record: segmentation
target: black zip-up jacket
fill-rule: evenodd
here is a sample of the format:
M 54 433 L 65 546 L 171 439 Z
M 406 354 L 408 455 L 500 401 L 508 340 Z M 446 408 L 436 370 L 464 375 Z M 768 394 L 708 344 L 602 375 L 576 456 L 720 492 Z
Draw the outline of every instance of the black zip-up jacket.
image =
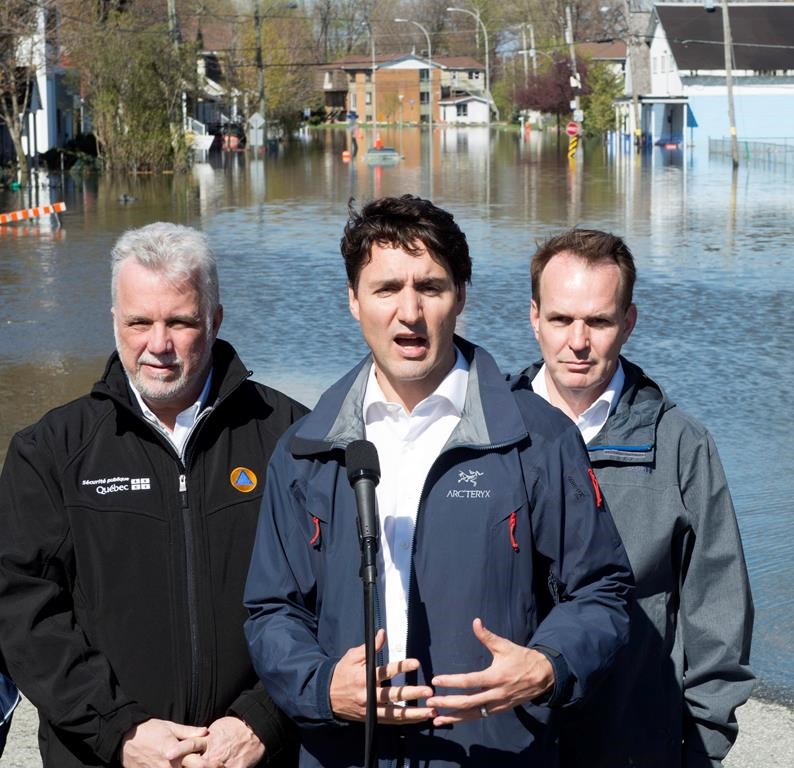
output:
M 266 745 L 268 759 L 286 755 L 292 738 L 291 726 L 256 680 L 244 640 L 242 596 L 269 458 L 281 433 L 307 409 L 275 390 L 248 380 L 249 374 L 229 343 L 217 341 L 213 349 L 213 383 L 208 404 L 188 440 L 183 461 L 160 432 L 142 417 L 116 353 L 90 394 L 52 411 L 13 438 L 0 480 L 0 646 L 14 680 L 40 712 L 40 744 L 45 768 L 115 765 L 122 736 L 134 725 L 151 717 L 204 726 L 227 713 L 243 718 Z

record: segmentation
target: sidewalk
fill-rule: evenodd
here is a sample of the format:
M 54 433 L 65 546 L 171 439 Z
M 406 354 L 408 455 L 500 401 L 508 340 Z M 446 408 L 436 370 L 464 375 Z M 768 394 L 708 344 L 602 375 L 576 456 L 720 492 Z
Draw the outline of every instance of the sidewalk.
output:
M 738 711 L 740 729 L 739 738 L 724 764 L 724 768 L 791 768 L 794 764 L 794 709 L 753 699 Z M 24 699 L 15 715 L 5 752 L 0 761 L 1 768 L 42 768 L 36 741 L 37 718 L 34 708 Z

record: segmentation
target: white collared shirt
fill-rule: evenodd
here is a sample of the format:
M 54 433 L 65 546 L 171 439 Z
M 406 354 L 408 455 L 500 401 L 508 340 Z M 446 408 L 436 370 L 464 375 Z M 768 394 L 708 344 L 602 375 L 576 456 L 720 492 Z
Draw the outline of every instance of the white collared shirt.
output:
M 581 433 L 585 444 L 589 443 L 601 430 L 616 406 L 625 382 L 625 375 L 619 359 L 617 368 L 604 392 L 584 411 L 578 417 L 575 422 Z M 533 391 L 547 401 L 551 403 L 546 378 L 546 367 L 545 362 L 531 383 Z
M 211 368 L 204 385 L 196 402 L 179 413 L 176 418 L 173 431 L 163 424 L 145 402 L 128 376 L 128 383 L 135 396 L 145 418 L 157 427 L 175 448 L 178 454 L 182 458 L 186 442 L 202 411 L 208 398 L 212 379 L 212 370 Z
M 408 596 L 413 538 L 420 497 L 429 470 L 460 420 L 464 405 L 468 380 L 469 364 L 457 348 L 454 366 L 434 392 L 415 406 L 410 415 L 401 405 L 388 402 L 377 380 L 374 364 L 371 368 L 363 403 L 366 436 L 377 448 L 382 476 L 376 490 L 380 523 L 379 586 L 383 601 L 387 638 L 386 657 L 389 662 L 405 659 L 408 630 Z M 391 683 L 398 684 L 402 681 L 394 678 Z

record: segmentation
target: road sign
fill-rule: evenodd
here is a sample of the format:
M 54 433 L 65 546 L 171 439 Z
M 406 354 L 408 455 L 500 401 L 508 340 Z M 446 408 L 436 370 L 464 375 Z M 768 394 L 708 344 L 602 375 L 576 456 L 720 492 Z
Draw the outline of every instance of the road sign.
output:
M 567 135 L 572 136 L 577 136 L 579 133 L 579 125 L 573 121 L 569 121 L 566 126 L 566 131 Z

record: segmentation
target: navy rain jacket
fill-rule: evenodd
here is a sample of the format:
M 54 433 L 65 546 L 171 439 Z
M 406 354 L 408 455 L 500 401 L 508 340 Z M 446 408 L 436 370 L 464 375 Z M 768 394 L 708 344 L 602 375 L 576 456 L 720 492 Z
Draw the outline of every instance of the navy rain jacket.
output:
M 426 684 L 435 674 L 472 672 L 490 666 L 491 655 L 472 634 L 472 620 L 479 616 L 490 630 L 517 643 L 551 649 L 558 677 L 550 704 L 577 702 L 606 671 L 628 634 L 627 603 L 633 579 L 620 539 L 593 480 L 584 445 L 571 420 L 530 392 L 513 393 L 485 350 L 455 339 L 471 366 L 463 417 L 427 476 L 416 523 L 410 588 L 408 653 L 422 662 L 415 683 Z M 246 592 L 249 615 L 246 631 L 255 668 L 277 704 L 303 727 L 301 766 L 358 766 L 363 764 L 363 726 L 336 720 L 329 703 L 329 686 L 336 662 L 349 648 L 363 644 L 363 606 L 355 499 L 343 466 L 345 445 L 363 437 L 362 402 L 371 359 L 366 359 L 322 396 L 317 408 L 284 435 L 271 461 Z M 383 767 L 406 757 L 408 766 L 519 766 L 556 764 L 555 731 L 547 726 L 553 710 L 529 703 L 508 712 L 442 729 L 430 724 L 378 727 L 378 753 Z

